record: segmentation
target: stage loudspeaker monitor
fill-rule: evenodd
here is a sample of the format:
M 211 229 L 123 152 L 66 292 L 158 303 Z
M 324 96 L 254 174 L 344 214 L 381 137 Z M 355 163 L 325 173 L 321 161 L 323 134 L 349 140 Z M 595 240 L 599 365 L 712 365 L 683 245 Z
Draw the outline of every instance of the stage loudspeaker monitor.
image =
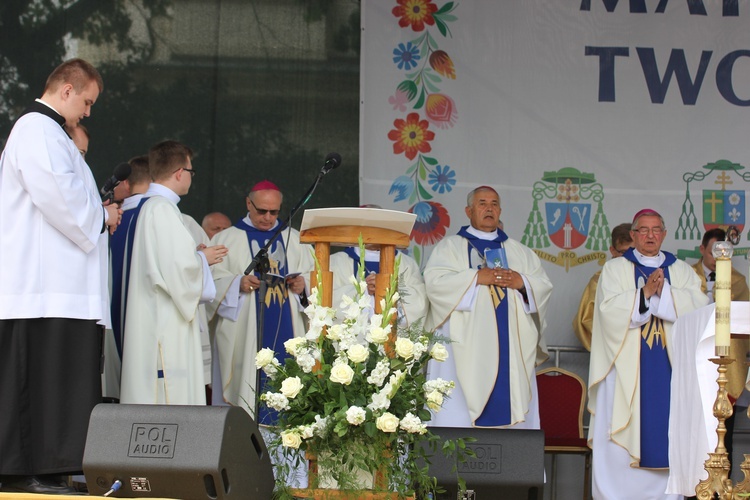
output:
M 83 468 L 89 493 L 93 495 L 104 495 L 118 479 L 123 486 L 112 496 L 130 498 L 157 497 L 189 500 L 218 499 L 268 500 L 273 497 L 274 480 L 272 467 L 266 446 L 255 422 L 244 410 L 238 407 L 184 406 L 100 404 L 94 408 L 90 420 L 83 460 Z
M 475 457 L 468 457 L 465 462 L 457 462 L 455 457 L 446 457 L 441 450 L 442 443 L 430 458 L 429 474 L 437 479 L 438 485 L 443 487 L 446 492 L 435 495 L 434 500 L 497 500 L 539 500 L 543 499 L 544 473 L 544 433 L 540 430 L 461 428 L 431 427 L 431 432 L 439 436 L 441 441 L 472 438 L 476 441 L 468 442 L 466 447 L 474 452 Z M 467 490 L 463 497 L 458 497 L 457 473 L 466 482 Z

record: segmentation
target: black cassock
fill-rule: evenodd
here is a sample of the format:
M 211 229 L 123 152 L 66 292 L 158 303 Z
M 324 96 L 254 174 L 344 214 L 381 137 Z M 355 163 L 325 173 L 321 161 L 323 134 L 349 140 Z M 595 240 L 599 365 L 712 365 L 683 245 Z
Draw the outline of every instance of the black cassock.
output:
M 101 382 L 102 328 L 95 320 L 56 318 L 0 320 L 0 475 L 70 474 L 80 472 L 89 419 L 93 407 L 102 401 Z

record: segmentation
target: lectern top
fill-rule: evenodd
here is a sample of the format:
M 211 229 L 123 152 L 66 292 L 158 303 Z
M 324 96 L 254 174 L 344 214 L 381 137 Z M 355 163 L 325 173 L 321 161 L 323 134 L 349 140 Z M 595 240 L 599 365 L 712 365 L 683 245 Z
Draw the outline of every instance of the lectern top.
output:
M 371 208 L 335 207 L 305 210 L 302 221 L 300 231 L 324 227 L 337 226 L 356 226 L 386 229 L 408 235 L 410 234 L 416 219 L 416 214 L 394 210 Z

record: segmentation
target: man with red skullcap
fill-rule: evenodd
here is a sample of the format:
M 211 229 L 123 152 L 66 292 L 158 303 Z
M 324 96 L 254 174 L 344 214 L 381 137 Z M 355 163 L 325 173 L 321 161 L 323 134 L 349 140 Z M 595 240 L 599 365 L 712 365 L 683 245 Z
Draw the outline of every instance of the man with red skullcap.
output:
M 227 403 L 241 406 L 254 416 L 256 381 L 256 367 L 254 362 L 256 354 L 263 347 L 271 348 L 279 355 L 285 353 L 283 343 L 292 337 L 304 335 L 303 310 L 301 303 L 306 300 L 306 276 L 315 268 L 311 247 L 300 244 L 298 231 L 290 228 L 284 230 L 268 249 L 270 273 L 286 279 L 267 280 L 265 297 L 259 297 L 260 277 L 258 270 L 248 275 L 243 274 L 258 251 L 265 246 L 278 228 L 278 220 L 283 196 L 278 186 L 266 180 L 253 185 L 246 199 L 248 215 L 234 225 L 214 235 L 212 243 L 225 245 L 229 250 L 229 256 L 212 269 L 217 290 L 216 301 L 208 308 L 209 318 L 216 316 L 213 386 L 213 404 Z M 258 346 L 257 339 L 261 305 L 263 309 L 263 345 Z M 271 423 L 263 408 L 256 420 L 260 423 Z
M 662 499 L 679 497 L 665 494 L 669 472 L 668 439 L 671 369 L 667 342 L 672 326 L 678 317 L 707 304 L 709 299 L 702 293 L 700 279 L 689 265 L 660 248 L 667 234 L 663 218 L 654 209 L 643 209 L 634 216 L 631 231 L 633 246 L 620 257 L 607 262 L 603 267 L 596 294 L 592 333 L 589 381 L 589 409 L 591 416 L 588 439 L 593 451 L 593 498 L 620 499 Z

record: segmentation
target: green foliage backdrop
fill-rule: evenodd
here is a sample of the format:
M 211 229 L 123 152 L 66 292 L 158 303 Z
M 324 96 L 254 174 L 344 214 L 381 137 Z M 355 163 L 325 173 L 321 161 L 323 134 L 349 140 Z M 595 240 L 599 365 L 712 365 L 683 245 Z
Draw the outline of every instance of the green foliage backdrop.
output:
M 307 207 L 358 205 L 359 71 L 359 2 L 354 0 L 261 0 L 246 2 L 219 0 L 4 0 L 0 5 L 0 132 L 3 144 L 15 118 L 35 98 L 41 95 L 47 74 L 67 57 L 78 56 L 94 62 L 104 77 L 105 89 L 85 123 L 92 136 L 87 160 L 99 182 L 109 176 L 116 165 L 138 154 L 145 154 L 150 146 L 166 138 L 183 141 L 195 150 L 194 166 L 198 172 L 189 195 L 181 203 L 181 209 L 199 220 L 208 212 L 219 209 L 235 220 L 245 214 L 244 196 L 249 185 L 266 178 L 276 182 L 285 193 L 285 209 L 290 208 L 314 180 L 327 153 L 335 150 L 343 156 L 342 167 L 326 176 Z

